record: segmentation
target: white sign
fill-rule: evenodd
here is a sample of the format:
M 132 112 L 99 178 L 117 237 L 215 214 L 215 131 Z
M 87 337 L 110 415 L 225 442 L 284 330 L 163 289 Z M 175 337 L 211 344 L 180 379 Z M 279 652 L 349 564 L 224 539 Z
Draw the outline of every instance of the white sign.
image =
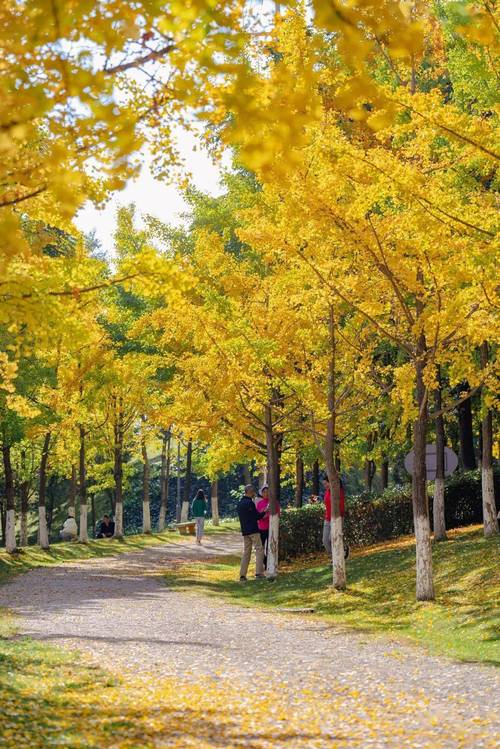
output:
M 427 481 L 434 481 L 436 477 L 437 463 L 437 453 L 435 444 L 426 444 L 426 477 Z M 449 447 L 444 447 L 444 472 L 445 476 L 449 476 L 454 472 L 458 465 L 458 457 Z M 413 475 L 414 457 L 414 452 L 413 450 L 405 456 L 404 465 L 409 474 Z

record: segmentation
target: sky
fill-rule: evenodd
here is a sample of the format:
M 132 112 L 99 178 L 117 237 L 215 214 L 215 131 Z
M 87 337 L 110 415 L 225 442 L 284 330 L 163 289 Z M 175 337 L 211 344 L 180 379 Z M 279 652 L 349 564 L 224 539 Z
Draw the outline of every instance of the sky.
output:
M 74 222 L 80 230 L 87 233 L 95 229 L 97 238 L 108 255 L 113 256 L 113 236 L 115 228 L 117 210 L 120 206 L 135 203 L 139 214 L 150 214 L 167 223 L 180 224 L 182 220 L 180 215 L 187 208 L 180 191 L 176 186 L 160 182 L 153 177 L 148 166 L 150 160 L 146 150 L 143 155 L 144 163 L 138 178 L 129 181 L 124 189 L 115 193 L 103 208 L 98 209 L 88 201 L 80 210 Z M 201 150 L 195 136 L 190 133 L 181 132 L 178 136 L 179 149 L 193 178 L 192 182 L 198 188 L 213 195 L 220 194 L 221 190 L 219 180 L 221 173 L 221 167 L 215 164 L 205 151 Z

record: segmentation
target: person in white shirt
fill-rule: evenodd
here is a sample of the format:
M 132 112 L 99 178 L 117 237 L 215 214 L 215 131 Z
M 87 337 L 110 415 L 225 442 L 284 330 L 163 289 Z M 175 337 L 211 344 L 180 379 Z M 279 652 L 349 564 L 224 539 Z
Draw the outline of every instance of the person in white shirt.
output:
M 60 532 L 60 536 L 62 541 L 73 541 L 77 539 L 78 533 L 78 529 L 76 521 L 74 515 L 74 511 L 69 510 L 67 519 L 66 519 Z

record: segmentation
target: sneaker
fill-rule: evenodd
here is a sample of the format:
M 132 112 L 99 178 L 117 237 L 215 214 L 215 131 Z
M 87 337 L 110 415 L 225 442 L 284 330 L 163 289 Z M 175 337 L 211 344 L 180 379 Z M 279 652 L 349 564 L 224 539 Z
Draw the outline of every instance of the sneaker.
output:
M 256 579 L 265 579 L 266 577 L 266 575 L 264 574 L 257 574 L 255 575 Z
M 344 550 L 344 559 L 347 560 L 350 558 L 350 549 L 349 545 L 345 545 Z
M 245 582 L 247 581 L 247 577 L 245 576 L 240 576 L 240 582 Z

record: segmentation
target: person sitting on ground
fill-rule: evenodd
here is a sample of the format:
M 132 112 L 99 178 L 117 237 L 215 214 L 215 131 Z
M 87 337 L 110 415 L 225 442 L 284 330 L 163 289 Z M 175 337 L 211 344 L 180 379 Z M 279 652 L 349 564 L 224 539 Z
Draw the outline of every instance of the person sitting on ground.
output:
M 331 537 L 331 530 L 332 508 L 330 486 L 327 476 L 323 480 L 323 485 L 325 490 L 324 497 L 325 509 L 323 531 L 323 546 L 330 557 L 332 556 Z M 343 527 L 343 521 L 345 513 L 345 493 L 342 481 L 340 478 L 340 505 L 339 509 Z M 344 543 L 344 555 L 345 559 L 348 559 L 350 555 L 350 549 L 348 545 Z
M 74 515 L 74 509 L 69 509 L 68 512 L 67 518 L 64 523 L 60 532 L 60 536 L 62 541 L 75 541 L 78 535 L 78 529 Z
M 258 522 L 258 527 L 264 551 L 264 567 L 267 568 L 267 555 L 269 534 L 270 516 L 268 511 L 265 516 L 260 520 Z M 260 490 L 260 494 L 257 498 L 256 507 L 259 512 L 265 510 L 269 505 L 269 489 L 268 485 L 264 485 Z M 278 501 L 277 503 L 278 515 L 280 514 L 280 506 Z
M 256 507 L 254 501 L 256 494 L 254 486 L 250 484 L 244 488 L 244 495 L 237 507 L 237 511 L 240 523 L 241 533 L 243 537 L 244 547 L 240 569 L 240 581 L 246 581 L 248 568 L 250 562 L 252 547 L 255 549 L 256 559 L 256 578 L 264 578 L 264 552 L 258 526 L 258 521 L 267 515 L 268 505 L 264 510 L 259 512 Z
M 100 524 L 99 530 L 96 538 L 109 538 L 113 537 L 115 529 L 115 524 L 109 515 L 105 514 Z
M 206 517 L 208 508 L 205 494 L 203 490 L 199 489 L 192 503 L 191 512 L 192 510 L 192 516 L 195 520 L 196 526 L 196 543 L 200 545 L 204 534 L 204 529 L 205 517 Z

